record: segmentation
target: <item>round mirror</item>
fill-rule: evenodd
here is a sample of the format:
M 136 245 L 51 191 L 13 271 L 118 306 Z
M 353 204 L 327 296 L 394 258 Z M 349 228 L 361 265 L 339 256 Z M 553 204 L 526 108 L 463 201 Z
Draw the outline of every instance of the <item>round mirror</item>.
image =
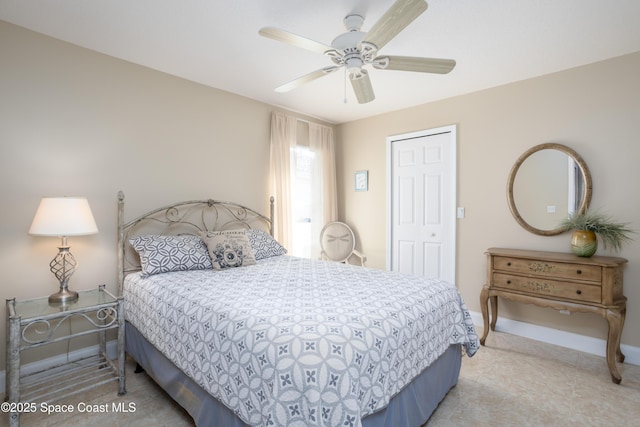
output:
M 518 223 L 532 233 L 542 235 L 555 235 L 565 231 L 557 225 L 572 212 L 584 213 L 589 205 L 592 193 L 592 184 L 591 175 L 584 160 L 573 150 L 563 145 L 554 143 L 547 143 L 533 147 L 520 156 L 510 171 L 508 182 L 507 194 L 510 210 Z

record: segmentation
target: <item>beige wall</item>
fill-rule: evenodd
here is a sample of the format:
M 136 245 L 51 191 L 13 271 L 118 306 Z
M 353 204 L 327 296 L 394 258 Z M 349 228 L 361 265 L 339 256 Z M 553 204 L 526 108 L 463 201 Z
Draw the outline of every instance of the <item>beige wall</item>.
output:
M 214 198 L 237 202 L 268 214 L 268 167 L 271 106 L 177 78 L 52 39 L 0 21 L 0 177 L 1 181 L 0 260 L 0 302 L 12 297 L 20 299 L 49 295 L 59 286 L 47 265 L 57 252 L 58 238 L 28 236 L 27 232 L 41 196 L 80 195 L 88 198 L 100 232 L 96 235 L 68 238 L 79 266 L 69 285 L 73 289 L 91 289 L 105 282 L 109 290 L 116 292 L 116 193 L 122 189 L 126 196 L 126 217 L 131 219 L 151 208 L 183 200 Z M 48 356 L 57 350 L 66 351 L 66 344 L 48 349 L 26 360 Z M 0 371 L 4 370 L 4 345 L 0 345 Z M 0 330 L 4 331 L 5 315 L 0 317 Z M 80 342 L 71 345 L 71 351 L 85 344 Z
M 385 268 L 386 226 L 386 136 L 453 124 L 457 125 L 458 143 L 458 206 L 466 207 L 466 218 L 457 221 L 457 283 L 470 310 L 480 312 L 479 294 L 486 277 L 485 249 L 494 246 L 568 252 L 569 234 L 547 237 L 533 235 L 521 228 L 511 216 L 506 199 L 507 178 L 511 167 L 521 154 L 531 147 L 544 142 L 562 143 L 576 150 L 586 161 L 593 175 L 594 193 L 591 205 L 640 230 L 640 199 L 635 187 L 640 180 L 640 169 L 637 164 L 640 157 L 640 52 L 574 69 L 345 124 L 338 126 L 339 216 L 354 226 L 370 266 Z M 514 319 L 600 338 L 606 338 L 606 322 L 596 316 L 585 314 L 562 315 L 553 310 L 501 302 L 500 315 Z M 640 320 L 640 234 L 635 241 L 624 248 L 620 255 L 630 260 L 625 272 L 625 293 L 628 298 L 628 314 L 622 340 L 627 345 L 640 346 L 640 330 L 634 327 Z M 353 192 L 353 171 L 369 169 L 370 184 L 368 192 Z

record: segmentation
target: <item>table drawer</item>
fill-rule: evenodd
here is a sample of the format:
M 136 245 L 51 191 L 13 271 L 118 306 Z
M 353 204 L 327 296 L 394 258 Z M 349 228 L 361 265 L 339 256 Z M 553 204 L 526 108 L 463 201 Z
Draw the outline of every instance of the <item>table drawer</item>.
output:
M 496 272 L 493 275 L 493 286 L 525 293 L 557 299 L 569 299 L 577 301 L 586 302 L 601 303 L 601 286 L 592 285 L 554 280 L 538 277 L 529 277 L 506 274 Z
M 494 269 L 516 273 L 573 280 L 579 280 L 601 282 L 602 278 L 602 267 L 594 265 L 579 265 L 567 263 L 506 257 L 496 256 L 494 259 Z

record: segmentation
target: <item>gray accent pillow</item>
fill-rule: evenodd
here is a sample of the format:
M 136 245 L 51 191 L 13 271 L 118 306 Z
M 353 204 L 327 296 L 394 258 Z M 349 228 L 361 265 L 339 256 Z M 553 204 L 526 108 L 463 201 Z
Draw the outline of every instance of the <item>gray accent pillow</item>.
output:
M 256 260 L 264 259 L 270 257 L 283 255 L 287 253 L 287 250 L 281 245 L 269 234 L 261 230 L 247 229 L 246 234 L 252 247 L 254 255 Z
M 132 246 L 138 253 L 140 257 L 142 273 L 143 278 L 151 275 L 174 271 L 180 271 L 210 269 L 212 268 L 212 263 L 206 246 L 200 237 L 193 235 L 170 236 L 158 235 L 148 235 L 131 238 L 129 241 Z

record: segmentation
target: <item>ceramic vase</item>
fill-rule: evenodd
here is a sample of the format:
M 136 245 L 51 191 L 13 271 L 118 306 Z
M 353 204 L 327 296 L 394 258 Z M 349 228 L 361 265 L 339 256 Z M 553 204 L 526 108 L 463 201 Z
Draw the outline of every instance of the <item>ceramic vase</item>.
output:
M 572 250 L 575 255 L 582 257 L 590 257 L 596 253 L 598 244 L 596 235 L 593 231 L 581 230 L 574 230 L 572 234 L 571 243 Z

